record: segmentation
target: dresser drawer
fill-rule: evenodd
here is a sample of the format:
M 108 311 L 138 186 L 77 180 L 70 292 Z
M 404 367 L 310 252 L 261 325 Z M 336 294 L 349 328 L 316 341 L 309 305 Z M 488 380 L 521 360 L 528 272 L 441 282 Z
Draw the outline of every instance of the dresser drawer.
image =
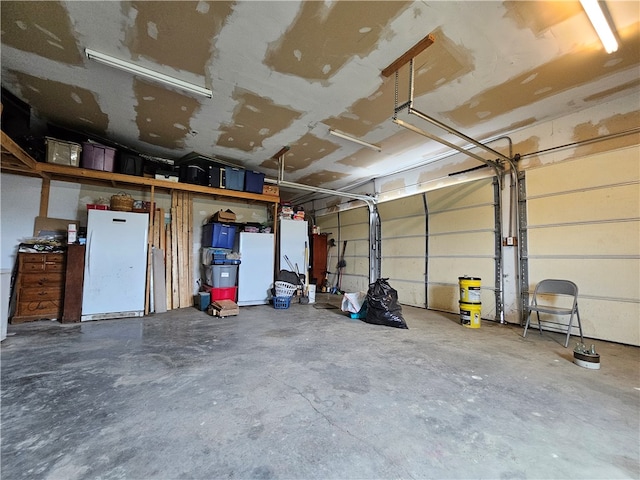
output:
M 38 272 L 42 271 L 51 272 L 64 272 L 65 268 L 65 256 L 61 254 L 21 254 L 20 259 L 19 272 Z
M 35 319 L 39 316 L 41 318 L 60 318 L 62 312 L 61 303 L 59 300 L 43 300 L 39 301 L 26 301 L 18 303 L 16 310 L 15 319 L 20 321 L 20 317 L 26 317 L 31 320 Z M 20 323 L 18 321 L 14 323 Z
M 24 273 L 21 277 L 22 281 L 20 286 L 27 287 L 62 287 L 64 280 L 64 273 L 62 272 L 57 273 L 55 272 L 51 273 L 44 271 L 40 273 Z
M 21 287 L 19 293 L 19 303 L 35 301 L 54 300 L 61 304 L 63 289 L 61 286 L 55 287 L 34 287 L 31 286 L 27 287 Z

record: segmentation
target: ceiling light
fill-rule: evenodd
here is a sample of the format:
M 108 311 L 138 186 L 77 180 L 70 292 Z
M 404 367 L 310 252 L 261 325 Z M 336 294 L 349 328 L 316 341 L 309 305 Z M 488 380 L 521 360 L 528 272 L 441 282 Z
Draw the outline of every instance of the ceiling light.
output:
M 87 48 L 85 50 L 87 58 L 109 66 L 118 69 L 158 82 L 192 93 L 212 98 L 212 91 L 194 84 L 148 69 L 144 67 L 103 54 Z
M 348 135 L 344 133 L 337 130 L 330 129 L 329 132 L 332 135 L 348 140 L 377 151 L 381 153 L 382 149 L 379 145 L 372 144 L 367 142 Z
M 597 0 L 580 0 L 582 5 L 599 37 L 605 49 L 608 54 L 612 53 L 618 50 L 618 44 L 611 27 L 605 16 L 601 6 Z

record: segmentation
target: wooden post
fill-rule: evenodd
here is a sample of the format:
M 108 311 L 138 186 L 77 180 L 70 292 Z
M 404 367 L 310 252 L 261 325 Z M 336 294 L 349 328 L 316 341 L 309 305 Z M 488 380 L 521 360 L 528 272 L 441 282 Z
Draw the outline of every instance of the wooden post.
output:
M 48 211 L 50 191 L 50 178 L 43 178 L 42 181 L 40 202 L 39 217 L 48 217 Z

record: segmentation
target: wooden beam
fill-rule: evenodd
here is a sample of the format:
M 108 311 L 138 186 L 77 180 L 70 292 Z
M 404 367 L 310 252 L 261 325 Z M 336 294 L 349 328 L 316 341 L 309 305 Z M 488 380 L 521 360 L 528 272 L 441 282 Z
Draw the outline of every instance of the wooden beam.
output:
M 165 191 L 179 191 L 190 192 L 207 196 L 230 198 L 245 200 L 254 200 L 264 202 L 279 202 L 279 195 L 269 195 L 203 186 L 192 184 L 169 181 L 131 175 L 109 172 L 67 166 L 50 163 L 36 163 L 34 171 L 41 175 L 50 174 L 57 179 L 68 177 L 70 181 L 86 183 L 87 180 L 96 180 L 110 184 L 115 181 L 115 184 L 155 187 Z
M 429 34 L 418 42 L 405 53 L 387 67 L 381 71 L 384 77 L 389 77 L 412 59 L 414 58 L 435 42 L 435 37 L 431 34 Z
M 40 200 L 40 204 L 39 215 L 41 217 L 48 217 L 48 211 L 50 192 L 50 180 L 47 178 L 43 178 L 42 181 Z
M 6 152 L 10 154 L 27 167 L 32 170 L 36 170 L 37 162 L 29 155 L 3 131 L 1 131 L 0 134 L 3 157 Z

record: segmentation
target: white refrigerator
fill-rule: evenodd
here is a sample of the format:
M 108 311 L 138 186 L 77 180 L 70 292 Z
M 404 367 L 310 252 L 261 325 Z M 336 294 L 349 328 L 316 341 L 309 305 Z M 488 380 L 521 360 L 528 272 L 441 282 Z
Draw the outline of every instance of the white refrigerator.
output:
M 283 270 L 295 271 L 296 263 L 300 274 L 307 275 L 307 267 L 310 259 L 307 259 L 307 266 L 305 266 L 305 243 L 307 246 L 307 256 L 309 251 L 308 222 L 298 220 L 280 219 L 278 231 L 279 243 L 278 269 Z M 285 258 L 285 254 L 293 266 L 293 269 L 289 266 Z
M 266 304 L 271 296 L 270 291 L 273 286 L 274 276 L 275 238 L 273 233 L 239 232 L 238 237 L 238 250 L 241 255 L 241 262 L 238 269 L 238 305 L 242 306 Z
M 88 210 L 88 217 L 81 321 L 144 316 L 146 283 L 148 224 L 148 214 L 102 210 Z

